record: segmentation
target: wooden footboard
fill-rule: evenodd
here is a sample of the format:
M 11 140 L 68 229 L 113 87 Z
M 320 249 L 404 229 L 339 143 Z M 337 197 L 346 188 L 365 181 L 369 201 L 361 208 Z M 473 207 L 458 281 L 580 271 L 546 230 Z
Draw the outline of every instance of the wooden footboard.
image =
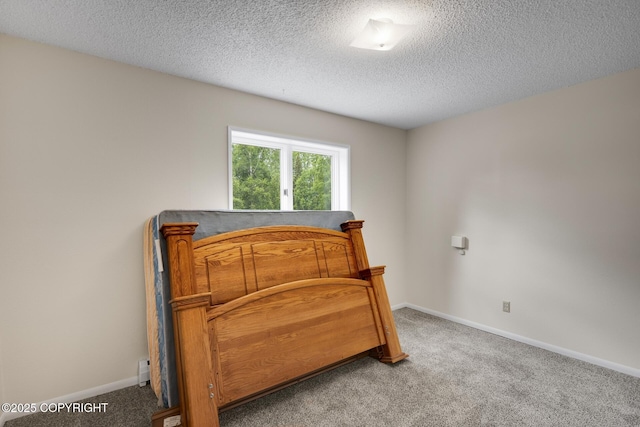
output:
M 355 279 L 332 278 L 328 279 L 310 279 L 273 287 L 250 295 L 213 309 L 208 314 L 210 337 L 219 406 L 224 406 L 282 384 L 299 378 L 309 373 L 384 344 L 381 324 L 371 307 L 374 299 L 369 282 Z
M 167 241 L 174 321 L 180 409 L 183 426 L 218 425 L 218 411 L 301 379 L 365 352 L 371 352 L 383 362 L 394 363 L 408 356 L 401 350 L 382 277 L 384 267 L 369 268 L 361 233 L 362 221 L 349 221 L 343 225 L 344 232 L 302 226 L 264 227 L 227 233 L 191 242 L 197 223 L 166 224 L 161 228 Z

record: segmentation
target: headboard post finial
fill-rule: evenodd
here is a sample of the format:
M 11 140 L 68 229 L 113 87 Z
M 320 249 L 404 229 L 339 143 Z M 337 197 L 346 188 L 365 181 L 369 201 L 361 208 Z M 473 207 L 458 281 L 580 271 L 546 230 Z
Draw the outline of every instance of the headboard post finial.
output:
M 342 231 L 345 232 L 352 229 L 359 229 L 363 228 L 363 226 L 364 220 L 349 220 L 341 224 Z
M 198 222 L 189 222 L 185 223 L 167 223 L 163 224 L 160 230 L 163 234 L 165 238 L 176 235 L 193 235 L 198 225 Z

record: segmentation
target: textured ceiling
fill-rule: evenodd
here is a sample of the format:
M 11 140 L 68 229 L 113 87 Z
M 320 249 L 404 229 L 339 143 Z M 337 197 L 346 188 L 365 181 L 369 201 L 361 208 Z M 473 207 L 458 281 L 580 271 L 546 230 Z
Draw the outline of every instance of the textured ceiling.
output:
M 640 0 L 348 0 L 0 0 L 0 32 L 192 79 L 357 118 L 406 129 L 622 71 L 640 67 Z M 391 52 L 368 51 L 348 46 L 370 18 L 389 18 L 398 23 L 417 25 L 414 31 Z

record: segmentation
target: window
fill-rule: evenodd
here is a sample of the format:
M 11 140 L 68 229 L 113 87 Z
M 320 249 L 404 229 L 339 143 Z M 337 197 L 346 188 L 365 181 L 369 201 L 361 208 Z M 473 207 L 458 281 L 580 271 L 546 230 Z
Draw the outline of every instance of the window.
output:
M 349 210 L 349 147 L 294 139 L 285 137 L 237 129 L 229 127 L 229 175 L 230 189 L 229 205 L 231 209 L 274 210 Z

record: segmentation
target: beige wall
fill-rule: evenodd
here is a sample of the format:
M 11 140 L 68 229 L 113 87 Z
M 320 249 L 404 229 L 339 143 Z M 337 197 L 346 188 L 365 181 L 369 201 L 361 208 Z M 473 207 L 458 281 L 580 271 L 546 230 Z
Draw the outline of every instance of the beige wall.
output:
M 408 300 L 415 305 L 636 369 L 640 368 L 640 177 L 640 69 L 635 70 L 415 129 L 409 132 L 407 147 L 407 266 Z M 458 233 L 469 237 L 469 250 L 463 257 L 450 247 L 450 236 Z M 502 313 L 502 300 L 511 300 L 511 314 Z
M 147 356 L 142 251 L 142 225 L 147 218 L 165 209 L 206 209 L 227 208 L 227 125 L 351 145 L 352 211 L 366 221 L 364 232 L 372 265 L 387 264 L 386 278 L 392 305 L 405 301 L 403 258 L 404 176 L 406 132 L 220 88 L 27 41 L 0 35 L 0 217 L 4 232 L 0 245 L 0 352 L 3 401 L 39 402 L 136 376 L 138 359 Z

